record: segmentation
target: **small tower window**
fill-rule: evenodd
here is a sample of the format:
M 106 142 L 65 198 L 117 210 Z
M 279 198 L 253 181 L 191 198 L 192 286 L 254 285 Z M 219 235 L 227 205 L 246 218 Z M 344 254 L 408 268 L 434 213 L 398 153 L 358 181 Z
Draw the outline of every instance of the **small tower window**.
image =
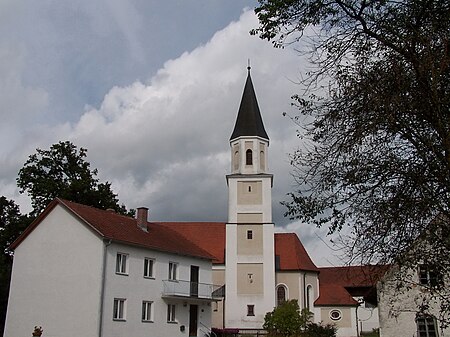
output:
M 247 305 L 247 316 L 255 316 L 254 309 L 254 305 Z
M 246 152 L 246 165 L 251 165 L 253 164 L 252 155 L 252 150 L 248 149 Z
M 251 240 L 252 238 L 253 240 L 253 231 L 252 230 L 248 230 L 247 233 L 247 239 Z

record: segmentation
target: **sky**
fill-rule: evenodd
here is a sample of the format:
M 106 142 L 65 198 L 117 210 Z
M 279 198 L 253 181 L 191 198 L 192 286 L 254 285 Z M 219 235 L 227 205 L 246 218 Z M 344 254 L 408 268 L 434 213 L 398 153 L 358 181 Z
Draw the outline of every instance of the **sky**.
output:
M 36 148 L 47 149 L 53 144 L 67 140 L 88 150 L 86 159 L 98 172 L 100 182 L 109 181 L 120 200 L 128 208 L 149 207 L 150 221 L 227 221 L 227 187 L 225 177 L 230 171 L 229 138 L 232 132 L 247 74 L 247 64 L 250 59 L 252 78 L 266 130 L 270 139 L 268 170 L 274 174 L 273 201 L 273 219 L 277 231 L 296 232 L 318 266 L 342 264 L 325 236 L 326 230 L 287 219 L 283 216 L 285 208 L 280 204 L 295 187 L 289 155 L 301 145 L 296 131 L 298 127 L 282 113 L 296 114 L 290 97 L 300 91 L 298 81 L 311 65 L 292 48 L 274 49 L 270 43 L 248 33 L 259 25 L 253 10 L 257 1 L 195 0 L 133 0 L 80 0 L 66 1 L 0 0 L 0 156 L 0 193 L 19 204 L 23 213 L 31 211 L 29 196 L 20 193 L 16 185 L 17 173 Z

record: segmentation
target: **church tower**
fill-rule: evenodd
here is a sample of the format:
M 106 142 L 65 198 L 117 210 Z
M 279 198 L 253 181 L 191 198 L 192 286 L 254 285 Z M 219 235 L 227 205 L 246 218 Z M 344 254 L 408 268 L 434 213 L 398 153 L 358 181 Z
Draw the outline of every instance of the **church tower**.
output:
M 269 139 L 264 127 L 250 75 L 250 67 L 248 67 L 248 73 L 234 129 L 230 139 L 231 157 L 231 174 L 227 175 L 228 193 L 228 222 L 226 226 L 226 251 L 225 328 L 262 328 L 265 314 L 275 307 L 274 225 L 272 221 L 272 208 L 271 191 L 273 179 L 273 175 L 268 173 L 268 155 Z

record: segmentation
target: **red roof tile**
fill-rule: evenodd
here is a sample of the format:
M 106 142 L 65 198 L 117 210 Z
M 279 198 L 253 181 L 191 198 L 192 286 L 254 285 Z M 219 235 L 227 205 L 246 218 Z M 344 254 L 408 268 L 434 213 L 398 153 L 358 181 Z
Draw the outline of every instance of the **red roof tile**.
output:
M 221 222 L 158 222 L 159 225 L 167 227 L 176 232 L 203 249 L 214 257 L 213 262 L 215 264 L 225 264 L 225 228 L 226 224 Z
M 314 305 L 321 306 L 319 305 L 325 306 L 329 305 L 330 306 L 338 305 L 339 306 L 356 306 L 358 303 L 346 290 L 345 288 L 339 285 L 328 284 L 324 284 L 320 283 L 320 295 L 318 299 L 314 303 Z
M 108 211 L 102 210 L 61 199 L 55 199 L 46 209 L 11 246 L 13 250 L 47 215 L 57 204 L 61 205 L 76 215 L 102 237 L 129 244 L 136 245 L 152 249 L 212 259 L 214 264 L 225 264 L 225 257 L 226 223 L 220 222 L 148 222 L 148 234 L 137 227 L 136 219 Z M 318 271 L 299 239 L 295 233 L 275 233 L 275 253 L 279 258 L 279 268 L 286 271 L 299 270 Z
M 276 256 L 279 256 L 279 269 L 287 271 L 288 270 L 297 270 L 318 271 L 318 269 L 312 261 L 303 245 L 295 233 L 275 233 L 275 252 Z
M 367 292 L 374 288 L 379 280 L 387 269 L 387 266 L 366 265 L 368 266 L 324 267 L 319 269 L 320 273 L 319 274 L 320 294 L 319 298 L 315 301 L 315 305 L 349 305 L 353 306 L 357 305 L 357 301 L 354 300 L 350 292 L 355 289 L 365 289 Z
M 16 248 L 20 243 L 51 211 L 58 204 L 65 208 L 87 224 L 92 229 L 99 235 L 104 238 L 123 243 L 176 254 L 193 256 L 212 260 L 214 257 L 170 228 L 153 223 L 148 223 L 148 232 L 141 230 L 137 225 L 136 219 L 118 214 L 114 212 L 99 209 L 60 199 L 55 199 L 47 208 L 27 229 L 11 246 L 12 249 Z

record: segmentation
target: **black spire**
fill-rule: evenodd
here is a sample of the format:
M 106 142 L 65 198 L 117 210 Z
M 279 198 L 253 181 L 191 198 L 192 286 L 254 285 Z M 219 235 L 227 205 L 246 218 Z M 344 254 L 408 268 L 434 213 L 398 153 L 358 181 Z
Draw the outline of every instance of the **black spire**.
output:
M 258 136 L 265 139 L 269 139 L 264 127 L 252 82 L 250 72 L 251 67 L 247 66 L 248 74 L 244 89 L 235 125 L 233 132 L 229 140 L 231 140 L 241 136 Z

